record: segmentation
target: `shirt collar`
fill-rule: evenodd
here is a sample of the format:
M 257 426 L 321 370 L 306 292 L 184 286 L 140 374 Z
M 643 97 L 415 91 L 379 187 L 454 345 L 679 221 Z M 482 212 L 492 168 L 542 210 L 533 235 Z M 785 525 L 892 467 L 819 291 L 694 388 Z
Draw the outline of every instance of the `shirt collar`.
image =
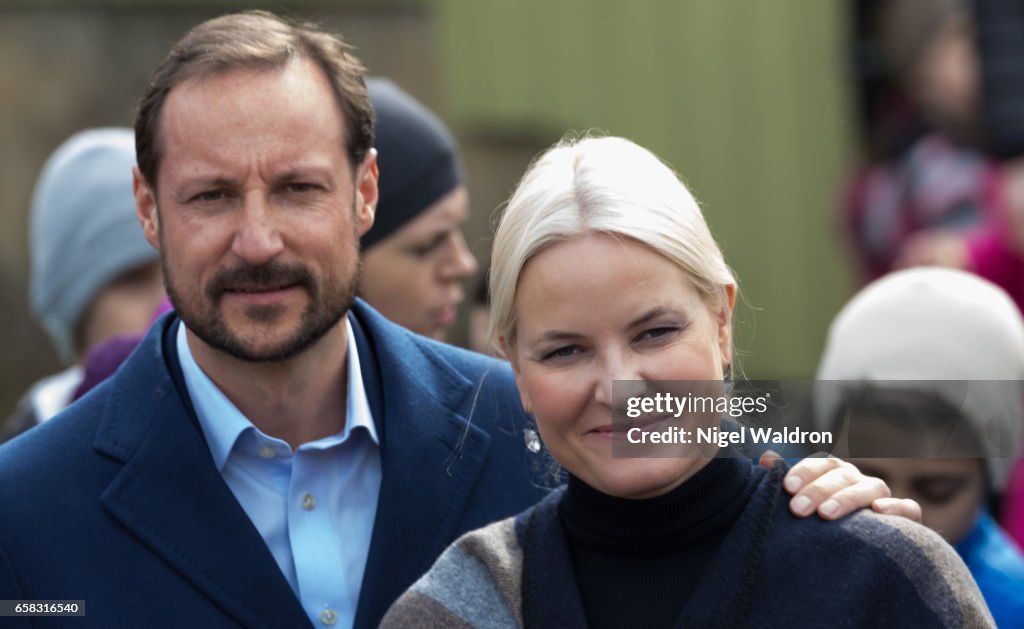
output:
M 183 322 L 177 330 L 176 342 L 179 360 L 187 389 L 216 466 L 222 472 L 229 455 L 240 446 L 240 438 L 247 433 L 253 433 L 253 438 L 246 441 L 273 443 L 276 448 L 289 448 L 286 443 L 262 432 L 232 403 L 196 363 L 187 343 L 186 327 Z M 356 429 L 363 428 L 375 445 L 379 445 L 379 440 L 370 409 L 361 373 L 358 350 L 350 320 L 346 317 L 347 343 L 347 390 L 344 429 L 335 435 L 323 438 L 300 447 L 326 448 L 347 441 Z
M 70 404 L 73 396 L 84 377 L 84 369 L 77 364 L 61 372 L 46 378 L 35 385 L 29 394 L 31 403 L 36 416 L 37 423 L 43 423 L 51 418 Z

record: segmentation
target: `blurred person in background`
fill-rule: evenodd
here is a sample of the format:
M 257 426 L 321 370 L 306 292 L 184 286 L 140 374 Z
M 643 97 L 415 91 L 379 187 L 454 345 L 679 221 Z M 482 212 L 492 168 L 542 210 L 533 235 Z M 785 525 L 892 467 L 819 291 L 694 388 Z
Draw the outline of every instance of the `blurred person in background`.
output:
M 143 333 L 164 294 L 157 252 L 146 242 L 136 215 L 130 173 L 136 157 L 133 132 L 122 127 L 85 130 L 70 137 L 49 157 L 36 184 L 31 207 L 29 236 L 31 261 L 30 294 L 32 313 L 48 334 L 60 360 L 69 366 L 62 372 L 42 379 L 30 388 L 3 427 L 0 440 L 5 440 L 51 418 L 68 404 L 84 376 L 81 361 L 90 348 L 116 335 Z
M 1024 627 L 1024 561 L 1015 545 L 995 521 L 987 505 L 1005 489 L 1010 466 L 1018 455 L 1024 415 L 1021 398 L 1024 375 L 1024 320 L 1006 293 L 987 281 L 961 271 L 924 267 L 894 273 L 867 286 L 842 309 L 833 321 L 817 377 L 821 387 L 816 419 L 819 428 L 846 435 L 851 461 L 866 473 L 883 478 L 897 497 L 914 499 L 921 505 L 923 521 L 954 546 L 973 575 L 999 627 Z
M 369 78 L 366 85 L 376 117 L 375 139 L 381 176 L 379 185 L 380 195 L 374 225 L 361 241 L 363 267 L 359 295 L 389 319 L 419 334 L 443 341 L 456 320 L 458 308 L 464 297 L 462 283 L 477 271 L 477 262 L 467 246 L 461 228 L 470 213 L 469 199 L 455 141 L 450 132 L 434 114 L 391 81 L 381 78 Z
M 865 277 L 872 280 L 893 269 L 924 265 L 937 265 L 970 271 L 1000 286 L 1024 310 L 1024 37 L 1024 0 L 895 0 L 887 2 L 858 1 L 858 22 L 865 33 L 876 25 L 874 37 L 862 37 L 857 46 L 870 164 L 857 175 L 849 189 L 844 215 L 844 231 L 852 242 Z M 1024 462 L 1018 462 L 1005 494 L 1001 520 L 1011 536 L 1024 546 Z M 899 106 L 901 89 L 885 78 L 886 71 L 897 78 L 918 112 Z M 928 125 L 913 124 L 915 117 L 924 119 Z
M 871 137 L 873 150 L 889 152 L 857 173 L 848 189 L 842 219 L 864 276 L 870 281 L 896 268 L 920 262 L 923 239 L 936 234 L 962 236 L 986 220 L 986 208 L 994 205 L 995 165 L 978 150 L 979 61 L 974 38 L 974 21 L 965 0 L 894 0 L 881 5 L 874 16 L 876 52 L 901 94 L 905 95 L 914 113 L 925 121 L 925 132 L 918 131 L 915 141 Z M 892 130 L 896 125 L 887 121 L 893 112 L 883 109 L 880 124 Z M 905 147 L 894 152 L 893 147 L 899 143 Z
M 866 279 L 874 279 L 894 269 L 927 264 L 970 270 L 1005 289 L 1020 307 L 1024 307 L 1024 165 L 1024 114 L 1019 106 L 1024 100 L 1024 44 L 1018 34 L 1024 30 L 1024 3 L 1017 0 L 893 0 L 876 6 L 862 22 L 875 22 L 875 55 L 861 54 L 861 58 L 875 57 L 893 81 L 888 88 L 871 87 L 862 79 L 863 89 L 890 95 L 873 97 L 874 105 L 865 105 L 870 152 L 876 159 L 856 175 L 848 191 L 842 220 Z M 906 94 L 914 112 L 877 105 L 882 102 L 900 101 L 893 94 Z M 919 117 L 925 125 L 893 124 L 893 119 Z M 896 130 L 892 138 L 885 138 L 879 129 Z

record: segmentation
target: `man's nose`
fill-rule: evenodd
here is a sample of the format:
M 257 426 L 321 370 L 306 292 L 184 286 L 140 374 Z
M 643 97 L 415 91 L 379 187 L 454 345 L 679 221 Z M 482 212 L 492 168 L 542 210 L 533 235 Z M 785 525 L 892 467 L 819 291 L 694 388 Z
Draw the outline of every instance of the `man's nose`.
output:
M 269 262 L 283 251 L 283 241 L 273 213 L 273 209 L 260 191 L 252 191 L 246 195 L 239 211 L 238 221 L 232 251 L 251 266 L 258 266 Z

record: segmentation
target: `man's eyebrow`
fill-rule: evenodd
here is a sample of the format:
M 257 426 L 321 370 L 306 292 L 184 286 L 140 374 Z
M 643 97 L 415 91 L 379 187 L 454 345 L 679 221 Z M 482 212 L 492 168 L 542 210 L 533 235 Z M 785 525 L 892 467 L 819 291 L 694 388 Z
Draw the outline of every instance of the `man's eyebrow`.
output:
M 273 178 L 278 181 L 294 181 L 299 180 L 313 176 L 322 176 L 331 173 L 333 169 L 328 165 L 316 163 L 309 163 L 292 166 L 274 175 Z
M 190 196 L 202 189 L 217 188 L 232 188 L 236 185 L 236 181 L 228 177 L 220 176 L 210 176 L 198 175 L 196 176 L 183 178 L 179 185 L 175 186 L 176 191 L 180 192 L 180 196 Z
M 195 183 L 201 183 L 219 187 L 224 186 L 231 186 L 235 184 L 235 180 L 231 178 L 222 176 L 216 176 L 212 177 L 201 177 L 191 180 Z

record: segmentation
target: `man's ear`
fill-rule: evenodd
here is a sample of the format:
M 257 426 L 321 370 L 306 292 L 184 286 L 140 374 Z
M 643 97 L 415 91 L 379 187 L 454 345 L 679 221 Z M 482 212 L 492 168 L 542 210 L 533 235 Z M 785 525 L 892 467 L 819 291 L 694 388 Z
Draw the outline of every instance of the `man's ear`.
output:
M 505 336 L 499 336 L 499 342 L 502 352 L 509 362 L 513 371 L 517 388 L 520 396 L 523 407 L 528 414 L 533 414 L 533 409 L 529 396 L 522 382 L 518 356 L 515 353 L 507 341 Z
M 356 203 L 355 213 L 357 225 L 357 232 L 360 237 L 366 234 L 372 226 L 374 222 L 375 213 L 379 197 L 378 185 L 379 173 L 377 162 L 377 150 L 371 148 L 355 173 Z
M 159 215 L 155 192 L 147 182 L 136 164 L 132 169 L 133 181 L 133 190 L 135 198 L 136 212 L 146 239 L 155 249 L 160 250 L 159 225 Z

